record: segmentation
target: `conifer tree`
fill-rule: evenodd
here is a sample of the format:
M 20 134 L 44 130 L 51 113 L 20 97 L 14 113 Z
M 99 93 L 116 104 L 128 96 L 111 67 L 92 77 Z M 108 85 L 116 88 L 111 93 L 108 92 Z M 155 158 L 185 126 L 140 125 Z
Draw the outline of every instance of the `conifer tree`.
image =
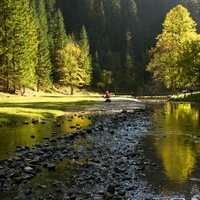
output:
M 38 51 L 37 55 L 38 59 L 38 63 L 36 67 L 37 86 L 37 90 L 38 92 L 42 86 L 45 89 L 47 89 L 51 87 L 52 83 L 51 76 L 52 70 L 52 66 L 50 54 L 50 47 L 48 37 L 48 31 L 47 14 L 46 12 L 44 0 L 32 0 L 32 3 L 36 9 L 37 17 L 36 15 L 37 21 L 37 27 L 39 44 L 38 47 Z
M 107 21 L 106 25 L 108 38 L 111 46 L 110 45 L 111 50 L 112 50 L 116 51 L 121 48 L 121 42 L 123 37 L 123 33 L 121 31 L 121 5 L 120 0 L 112 0 L 106 1 L 108 0 L 103 0 L 104 5 L 105 15 Z
M 92 84 L 94 87 L 99 89 L 98 87 L 101 81 L 101 68 L 99 58 L 98 52 L 96 52 L 95 55 L 94 59 L 93 57 L 92 68 Z
M 54 32 L 54 51 L 52 56 L 53 70 L 52 68 L 53 75 L 53 79 L 54 83 L 58 83 L 60 79 L 58 71 L 59 71 L 59 65 L 56 60 L 57 55 L 57 51 L 65 48 L 67 43 L 67 37 L 68 39 L 66 32 L 65 26 L 64 24 L 64 20 L 61 12 L 60 9 L 58 9 L 55 14 L 55 24 L 56 24 Z
M 96 51 L 99 51 L 103 46 L 104 45 L 103 42 L 105 36 L 106 26 L 106 22 L 105 13 L 102 0 L 94 0 L 92 5 L 91 18 L 91 28 L 89 25 L 87 31 L 90 39 L 91 53 L 93 53 L 95 56 Z
M 54 65 L 55 59 L 55 54 L 56 50 L 57 50 L 55 46 L 56 46 L 56 41 L 57 27 L 58 29 L 57 24 L 58 23 L 57 14 L 56 1 L 54 0 L 47 0 L 49 1 L 45 1 L 44 0 L 46 13 L 47 23 L 48 30 L 47 35 L 49 48 L 50 54 L 50 59 L 52 63 L 52 65 Z
M 6 0 L 0 2 L 0 14 L 1 12 L 0 21 L 0 54 L 1 74 L 0 76 L 2 83 L 1 83 L 6 91 L 13 90 L 11 91 L 15 92 L 16 88 L 22 86 L 29 86 L 34 83 L 34 67 L 37 62 L 37 56 L 36 58 L 38 40 L 37 42 L 37 34 L 33 16 L 29 5 L 29 1 L 25 0 L 13 1 Z
M 83 26 L 81 30 L 80 36 L 80 40 L 79 43 L 82 53 L 82 59 L 83 59 L 82 63 L 85 73 L 84 73 L 82 78 L 84 82 L 83 86 L 84 85 L 90 85 L 91 81 L 91 76 L 92 68 L 91 64 L 90 47 L 89 42 L 86 30 L 84 26 Z
M 125 62 L 126 74 L 125 78 L 126 82 L 126 86 L 128 90 L 132 88 L 133 88 L 135 79 L 135 74 L 133 62 L 133 51 L 131 42 L 132 40 L 131 32 L 128 30 L 127 29 L 126 36 L 126 55 Z

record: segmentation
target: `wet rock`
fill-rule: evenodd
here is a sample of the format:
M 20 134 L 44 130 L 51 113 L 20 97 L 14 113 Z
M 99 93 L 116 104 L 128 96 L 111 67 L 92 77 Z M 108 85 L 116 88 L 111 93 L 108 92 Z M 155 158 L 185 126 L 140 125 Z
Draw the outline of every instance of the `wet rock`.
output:
M 86 131 L 88 133 L 92 133 L 93 129 L 92 131 L 92 128 L 87 128 Z
M 115 185 L 113 184 L 109 184 L 107 187 L 107 192 L 113 194 L 115 193 Z
M 48 163 L 46 167 L 49 169 L 47 170 L 55 170 L 56 169 L 56 165 L 52 163 Z
M 25 192 L 26 195 L 30 195 L 33 191 L 32 187 L 27 187 L 24 192 Z
M 31 167 L 28 166 L 24 168 L 24 171 L 27 172 L 33 172 L 35 170 Z
M 57 127 L 61 127 L 61 123 L 57 123 L 56 125 Z
M 40 123 L 45 124 L 46 124 L 46 121 L 45 120 L 41 120 L 43 121 Z
M 32 174 L 24 174 L 22 177 L 22 179 L 26 181 L 31 179 L 35 176 Z
M 39 120 L 37 119 L 32 119 L 32 124 L 38 124 Z
M 40 188 L 43 189 L 48 187 L 45 185 L 43 185 L 39 183 L 37 183 L 36 186 L 38 188 Z
M 10 176 L 11 178 L 20 176 L 21 175 L 21 171 L 19 170 L 14 170 L 13 173 L 10 174 Z
M 70 195 L 70 200 L 76 200 L 77 194 L 73 193 Z
M 116 193 L 121 196 L 125 196 L 126 192 L 125 190 L 120 190 Z
M 14 177 L 13 180 L 14 182 L 19 184 L 20 183 L 24 180 L 23 179 L 22 177 Z
M 70 135 L 69 138 L 71 140 L 72 140 L 76 137 L 74 135 Z
M 50 138 L 49 141 L 51 143 L 56 143 L 56 139 L 54 138 Z
M 104 193 L 103 198 L 105 200 L 109 200 L 113 199 L 114 195 L 109 193 Z
M 0 178 L 4 178 L 5 176 L 5 170 L 2 170 L 1 168 L 0 173 Z
M 97 122 L 83 130 L 72 133 L 66 133 L 59 136 L 52 132 L 53 138 L 49 138 L 47 143 L 43 144 L 36 144 L 33 148 L 19 147 L 16 149 L 18 155 L 3 162 L 0 168 L 0 176 L 3 179 L 1 183 L 0 188 L 11 188 L 13 184 L 20 184 L 18 191 L 22 195 L 24 199 L 34 199 L 36 196 L 39 199 L 95 199 L 103 200 L 110 199 L 132 199 L 132 195 L 139 192 L 141 188 L 145 189 L 145 184 L 141 184 L 139 176 L 143 167 L 148 165 L 142 162 L 143 157 L 142 144 L 139 144 L 140 136 L 140 131 L 138 131 L 142 123 L 136 113 L 130 113 L 129 109 L 125 108 L 123 113 L 120 108 L 118 114 L 107 115 L 102 119 L 97 117 Z M 44 176 L 43 183 L 34 184 L 36 180 L 32 179 L 39 173 L 43 167 L 49 170 L 56 170 L 53 176 L 55 181 L 52 184 L 52 179 L 48 179 L 48 176 Z M 64 163 L 64 167 L 59 163 L 60 159 Z M 64 177 L 60 182 L 60 175 Z M 55 177 L 59 177 L 59 181 L 55 180 Z M 58 172 L 63 168 L 63 172 Z M 26 188 L 27 184 L 31 186 Z M 80 114 L 80 119 L 83 117 Z M 43 176 L 43 173 L 38 176 Z M 41 179 L 40 177 L 37 181 Z

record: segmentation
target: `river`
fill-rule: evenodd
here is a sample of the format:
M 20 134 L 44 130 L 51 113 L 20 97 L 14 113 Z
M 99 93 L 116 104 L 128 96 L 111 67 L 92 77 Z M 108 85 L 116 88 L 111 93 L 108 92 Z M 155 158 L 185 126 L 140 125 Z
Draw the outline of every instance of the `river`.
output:
M 1 199 L 10 199 L 6 194 L 13 198 L 18 193 L 18 198 L 23 199 L 40 199 L 55 199 L 55 190 L 60 194 L 56 193 L 59 199 L 73 199 L 71 195 L 76 194 L 74 199 L 94 199 L 98 200 L 119 198 L 124 199 L 186 199 L 197 200 L 200 196 L 200 105 L 191 103 L 155 102 L 147 102 L 143 103 L 130 101 L 122 102 L 115 101 L 96 108 L 94 117 L 104 112 L 103 119 L 94 121 L 95 125 L 92 129 L 92 133 L 85 137 L 77 137 L 67 148 L 72 150 L 67 154 L 68 158 L 64 159 L 56 164 L 56 171 L 48 171 L 42 168 L 42 173 L 31 181 L 28 185 L 25 183 L 18 188 L 18 192 L 7 192 L 0 193 Z M 48 121 L 44 124 L 40 123 L 34 124 L 22 125 L 18 127 L 2 128 L 0 137 L 1 159 L 5 159 L 14 153 L 15 146 L 22 146 L 26 145 L 33 146 L 38 143 L 44 143 L 54 135 L 61 135 L 87 127 L 94 123 L 89 114 L 94 112 L 92 108 L 82 112 L 76 112 L 66 113 L 66 115 L 55 120 Z M 108 191 L 110 186 L 115 187 L 115 193 L 110 197 L 104 190 Z M 133 107 L 137 110 L 145 107 L 145 112 L 141 111 L 132 113 Z M 26 194 L 27 190 L 30 186 L 36 190 Z M 105 111 L 110 114 L 105 116 Z
M 187 199 L 195 199 L 195 195 L 200 195 L 200 131 L 200 104 L 190 103 L 168 103 L 162 104 L 156 104 L 152 105 L 153 111 L 151 118 L 153 125 L 149 129 L 149 135 L 144 140 L 145 158 L 150 162 L 154 162 L 158 164 L 157 170 L 153 172 L 147 173 L 145 178 L 155 186 L 160 185 L 162 193 L 166 195 L 173 194 L 181 195 Z

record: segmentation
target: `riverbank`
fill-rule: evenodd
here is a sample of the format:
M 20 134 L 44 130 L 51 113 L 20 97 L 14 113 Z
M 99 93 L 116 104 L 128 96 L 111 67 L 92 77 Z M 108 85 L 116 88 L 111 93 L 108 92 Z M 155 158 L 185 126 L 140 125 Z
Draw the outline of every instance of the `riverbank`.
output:
M 131 98 L 118 98 L 114 99 L 110 102 L 106 102 L 102 97 L 97 106 L 87 107 L 79 109 L 80 119 L 86 118 L 91 119 L 93 123 L 82 129 L 77 125 L 77 130 L 74 132 L 60 132 L 62 127 L 69 123 L 68 120 L 62 122 L 56 132 L 45 129 L 51 135 L 48 137 L 44 137 L 44 143 L 37 142 L 32 148 L 26 142 L 26 146 L 17 146 L 15 154 L 1 161 L 0 174 L 0 199 L 4 200 L 11 199 L 71 199 L 78 200 L 82 199 L 95 200 L 118 199 L 142 200 L 143 199 L 191 199 L 200 193 L 198 190 L 193 190 L 199 182 L 198 160 L 199 138 L 199 128 L 194 129 L 193 124 L 188 124 L 189 112 L 192 118 L 195 116 L 198 124 L 198 115 L 193 106 L 190 113 L 188 105 L 182 103 L 178 104 L 169 102 L 143 103 Z M 177 113 L 182 114 L 187 119 L 182 124 L 175 120 Z M 77 115 L 78 110 L 75 108 L 70 112 L 74 112 L 73 116 Z M 189 131 L 182 135 L 181 132 L 187 130 L 189 126 Z M 190 142 L 192 147 L 187 149 Z M 174 117 L 170 117 L 174 110 Z M 42 136 L 43 130 L 38 133 Z M 187 181 L 181 182 L 178 181 L 183 179 Z M 197 159 L 197 163 L 192 159 Z M 189 160 L 194 162 L 186 162 Z
M 156 194 L 152 193 L 155 190 L 139 177 L 143 175 L 146 164 L 143 160 L 143 151 L 140 141 L 147 133 L 149 111 L 145 110 L 145 105 L 133 100 L 120 100 L 107 103 L 103 101 L 99 102 L 99 106 L 90 108 L 91 115 L 87 117 L 93 117 L 95 123 L 85 129 L 72 133 L 74 134 L 67 133 L 47 139 L 47 142 L 43 144 L 36 144 L 32 149 L 28 146 L 21 147 L 17 146 L 15 155 L 5 160 L 1 161 L 0 175 L 1 179 L 0 183 L 0 195 L 1 199 L 5 199 L 9 196 L 10 199 L 95 199 L 99 200 L 108 199 L 143 199 L 152 197 Z M 152 170 L 155 170 L 155 164 L 152 164 Z
M 34 119 L 38 121 L 47 118 L 53 118 L 63 114 L 67 109 L 72 108 L 81 108 L 89 106 L 91 107 L 96 105 L 100 95 L 96 93 L 77 94 L 72 96 L 59 93 L 56 92 L 48 93 L 39 92 L 39 93 L 31 91 L 25 95 L 21 96 L 22 95 L 13 95 L 5 93 L 0 93 L 0 113 L 1 111 L 0 120 L 0 126 L 16 125 L 25 122 L 30 123 Z
M 191 93 L 190 92 L 186 93 L 177 95 L 173 95 L 167 100 L 169 101 L 184 102 L 200 102 L 200 93 L 198 92 Z

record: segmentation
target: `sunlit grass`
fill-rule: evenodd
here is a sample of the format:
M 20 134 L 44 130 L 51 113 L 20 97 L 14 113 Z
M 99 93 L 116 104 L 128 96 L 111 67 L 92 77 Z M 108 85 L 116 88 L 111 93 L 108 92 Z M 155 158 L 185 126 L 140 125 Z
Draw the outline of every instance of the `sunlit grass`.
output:
M 68 96 L 57 93 L 48 93 L 50 94 L 42 93 L 37 93 L 37 95 L 22 96 L 16 95 L 9 95 L 4 93 L 0 93 L 0 124 L 1 126 L 21 123 L 26 120 L 30 121 L 31 119 L 35 119 L 50 118 L 58 116 L 62 114 L 69 108 L 78 108 L 90 106 L 95 106 L 99 96 Z
M 200 94 L 199 92 L 195 92 L 191 93 L 187 92 L 189 93 L 183 94 L 184 93 L 177 95 L 172 95 L 170 99 L 175 100 L 173 101 L 178 101 L 193 102 L 200 102 Z

